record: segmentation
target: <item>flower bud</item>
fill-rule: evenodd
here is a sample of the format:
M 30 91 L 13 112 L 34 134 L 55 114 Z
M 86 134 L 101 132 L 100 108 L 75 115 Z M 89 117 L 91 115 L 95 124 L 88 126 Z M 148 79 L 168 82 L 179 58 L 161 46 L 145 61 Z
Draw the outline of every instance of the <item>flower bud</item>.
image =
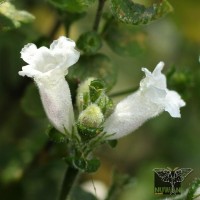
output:
M 86 126 L 87 127 L 94 128 L 98 128 L 102 123 L 104 119 L 104 117 L 102 113 L 100 108 L 95 104 L 92 104 L 89 106 L 83 111 L 81 113 L 79 116 L 78 122 L 82 125 Z
M 80 135 L 83 140 L 88 140 L 94 137 L 99 134 L 103 130 L 102 126 L 101 126 L 104 120 L 104 117 L 102 113 L 100 108 L 95 104 L 92 104 L 89 106 L 83 111 L 81 113 L 79 116 L 77 125 L 78 131 Z

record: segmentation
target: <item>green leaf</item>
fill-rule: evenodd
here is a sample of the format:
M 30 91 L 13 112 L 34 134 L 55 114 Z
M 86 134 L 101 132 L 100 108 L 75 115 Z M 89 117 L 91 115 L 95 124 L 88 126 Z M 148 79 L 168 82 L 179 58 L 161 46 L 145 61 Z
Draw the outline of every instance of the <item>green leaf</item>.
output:
M 161 0 L 161 2 L 160 3 L 156 3 L 149 7 L 146 7 L 143 5 L 135 3 L 130 0 L 111 0 L 111 10 L 115 18 L 124 23 L 135 25 L 142 24 L 146 24 L 154 20 L 156 20 L 162 17 L 173 10 L 172 6 L 170 4 L 167 0 Z
M 74 157 L 73 162 L 74 167 L 82 171 L 85 171 L 87 165 L 87 161 L 85 159 L 78 157 L 79 158 L 75 158 Z
M 63 21 L 67 27 L 68 26 L 72 24 L 72 23 L 84 17 L 86 14 L 85 12 L 81 13 L 73 13 L 71 12 L 66 11 L 62 12 L 62 15 Z
M 22 23 L 27 23 L 32 22 L 35 18 L 34 16 L 26 11 L 21 10 L 17 10 L 14 5 L 9 2 L 5 2 L 0 5 L 0 23 L 1 27 L 0 28 L 4 30 L 15 28 L 16 28 L 20 27 Z M 10 19 L 10 23 L 9 21 Z
M 92 103 L 93 101 L 93 103 L 102 95 L 102 91 L 103 92 L 105 87 L 103 81 L 99 80 L 95 80 L 91 82 L 89 86 L 90 99 Z
M 100 162 L 98 159 L 94 158 L 95 159 L 88 160 L 87 163 L 86 172 L 91 173 L 96 172 L 100 166 L 101 163 Z
M 76 82 L 78 85 L 78 83 L 83 81 L 90 77 L 94 77 L 100 79 L 102 79 L 105 83 L 105 85 L 107 89 L 108 90 L 112 88 L 116 81 L 116 69 L 113 65 L 110 59 L 106 56 L 102 54 L 95 54 L 97 55 L 86 56 L 88 55 L 83 55 L 79 60 L 73 67 L 69 69 L 69 73 L 67 77 L 67 79 L 71 82 Z
M 70 197 L 71 200 L 97 200 L 97 198 L 90 193 L 89 193 L 85 191 L 81 188 L 79 187 L 75 187 L 72 191 L 72 193 Z
M 73 159 L 73 163 L 74 167 L 84 172 L 92 173 L 97 171 L 100 166 L 100 162 L 99 160 L 95 158 L 93 159 L 87 160 L 83 158 L 78 157 Z
M 5 30 L 3 31 L 8 30 L 10 29 L 8 28 L 14 28 L 13 22 L 7 17 L 3 15 L 0 14 L 0 30 Z
M 94 3 L 95 0 L 49 0 L 50 3 L 54 5 L 54 6 L 63 10 L 66 10 L 70 12 L 77 12 L 79 13 L 84 11 L 93 3 Z
M 96 32 L 92 31 L 93 32 L 88 32 L 81 35 L 79 38 L 77 42 L 77 47 L 85 53 L 88 54 L 93 54 L 95 53 L 101 48 L 102 44 L 101 38 Z
M 101 127 L 95 128 L 87 127 L 79 123 L 77 123 L 77 126 L 78 132 L 81 137 L 83 141 L 87 141 L 93 138 L 103 131 L 103 128 Z
M 104 92 L 104 95 L 103 93 L 99 99 L 98 99 L 96 103 L 101 109 L 102 113 L 103 113 L 105 118 L 106 118 L 112 113 L 113 109 L 113 103 L 112 99 L 110 99 Z
M 110 147 L 115 148 L 117 146 L 118 142 L 118 140 L 109 140 L 107 141 L 110 146 Z
M 194 195 L 196 191 L 200 186 L 200 179 L 196 179 L 196 181 L 195 179 L 191 185 L 190 185 L 186 198 L 186 200 L 191 200 L 195 199 L 194 196 Z
M 46 116 L 44 111 L 43 108 L 40 98 L 38 90 L 35 84 L 30 84 L 26 89 L 24 96 L 21 101 L 21 104 L 22 108 L 26 114 L 32 117 L 44 117 Z
M 191 93 L 188 91 L 191 91 L 195 84 L 194 83 L 194 74 L 191 70 L 185 69 L 184 71 L 184 69 L 180 71 L 174 71 L 170 74 L 168 76 L 168 83 L 169 87 L 174 89 L 183 96 L 183 98 L 187 99 L 191 97 Z
M 47 133 L 50 139 L 51 140 L 56 143 L 62 143 L 67 141 L 67 136 L 60 132 L 55 129 L 56 128 L 50 127 L 47 131 Z
M 112 20 L 104 30 L 104 34 L 103 35 L 105 40 L 111 49 L 116 53 L 122 56 L 134 56 L 142 53 L 144 50 L 146 38 L 146 34 L 141 30 L 141 27 L 135 27 L 118 22 L 116 20 Z

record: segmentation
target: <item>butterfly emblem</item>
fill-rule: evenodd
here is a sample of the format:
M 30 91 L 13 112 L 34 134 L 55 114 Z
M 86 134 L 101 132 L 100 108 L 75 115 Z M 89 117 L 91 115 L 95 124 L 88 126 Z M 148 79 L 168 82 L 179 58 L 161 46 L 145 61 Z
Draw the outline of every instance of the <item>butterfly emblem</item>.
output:
M 186 177 L 187 175 L 193 171 L 193 169 L 189 168 L 176 168 L 173 170 L 169 168 L 157 168 L 153 169 L 153 170 L 163 182 L 169 182 L 171 185 L 171 190 L 170 194 L 176 194 L 175 189 L 175 184 L 178 182 L 183 182 L 183 181 Z

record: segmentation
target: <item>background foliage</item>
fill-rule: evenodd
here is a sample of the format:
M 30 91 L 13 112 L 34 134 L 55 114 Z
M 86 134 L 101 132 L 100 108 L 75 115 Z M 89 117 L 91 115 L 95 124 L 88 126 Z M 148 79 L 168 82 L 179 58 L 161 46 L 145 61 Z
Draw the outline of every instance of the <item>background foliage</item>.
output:
M 0 198 L 5 199 L 54 200 L 58 194 L 65 167 L 65 163 L 61 159 L 64 146 L 48 142 L 48 138 L 45 133 L 48 123 L 41 106 L 36 88 L 28 78 L 21 78 L 17 73 L 24 64 L 20 58 L 20 51 L 25 44 L 31 42 L 35 43 L 39 46 L 48 44 L 60 35 L 65 34 L 77 42 L 78 48 L 84 54 L 76 66 L 70 70 L 68 80 L 74 97 L 79 80 L 83 80 L 88 76 L 95 75 L 103 79 L 107 83 L 109 94 L 114 97 L 115 102 L 119 101 L 124 95 L 119 95 L 135 89 L 143 75 L 140 68 L 144 66 L 152 69 L 161 59 L 166 63 L 165 72 L 168 76 L 168 84 L 170 89 L 178 90 L 188 105 L 182 109 L 182 119 L 173 119 L 166 113 L 155 119 L 150 120 L 133 134 L 119 140 L 118 146 L 114 150 L 107 147 L 100 148 L 96 153 L 102 161 L 100 169 L 91 176 L 86 174 L 81 177 L 80 183 L 93 178 L 103 181 L 107 186 L 111 185 L 113 167 L 122 174 L 130 174 L 133 178 L 131 182 L 124 177 L 116 182 L 118 188 L 122 188 L 115 199 L 120 200 L 130 200 L 134 199 L 145 200 L 156 199 L 153 193 L 153 169 L 160 167 L 190 167 L 194 170 L 182 185 L 186 189 L 195 177 L 200 177 L 200 160 L 199 153 L 200 129 L 199 125 L 200 113 L 200 71 L 198 58 L 200 51 L 200 23 L 199 18 L 200 2 L 195 0 L 185 1 L 178 0 L 170 1 L 174 11 L 168 15 L 147 25 L 142 24 L 157 18 L 158 13 L 148 9 L 155 1 L 146 0 L 136 1 L 138 3 L 144 3 L 143 13 L 148 13 L 146 20 L 139 25 L 131 25 L 140 23 L 140 18 L 133 22 L 126 18 L 114 16 L 127 23 L 122 23 L 114 19 L 111 13 L 108 2 L 106 2 L 102 19 L 98 28 L 94 22 L 98 2 L 94 0 L 77 1 L 52 0 L 46 1 L 32 0 L 28 1 L 22 0 L 10 2 L 19 10 L 8 16 L 1 10 L 2 0 L 0 7 L 0 110 L 1 117 L 0 124 Z M 114 14 L 117 9 L 115 4 L 123 1 L 111 1 Z M 85 199 L 93 199 L 92 195 L 83 193 Z M 127 11 L 133 4 L 128 7 L 122 5 L 121 9 Z M 120 183 L 130 183 L 128 187 L 121 187 Z M 83 190 L 76 188 L 79 192 Z

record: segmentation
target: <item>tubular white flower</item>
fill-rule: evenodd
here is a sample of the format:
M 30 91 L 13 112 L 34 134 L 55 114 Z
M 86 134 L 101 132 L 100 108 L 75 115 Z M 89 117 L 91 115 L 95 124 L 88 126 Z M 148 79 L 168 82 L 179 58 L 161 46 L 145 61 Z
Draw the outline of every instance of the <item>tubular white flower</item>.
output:
M 73 107 L 72 106 L 71 96 L 68 84 L 65 79 L 65 76 L 68 72 L 68 68 L 72 65 L 77 62 L 80 54 L 75 48 L 75 42 L 63 36 L 62 36 L 57 40 L 53 41 L 49 48 L 43 47 L 37 48 L 35 44 L 28 44 L 22 49 L 21 54 L 21 58 L 29 64 L 21 68 L 23 69 L 18 74 L 22 76 L 27 76 L 33 78 L 37 84 L 43 105 L 48 118 L 54 127 L 60 131 L 60 132 L 65 133 L 64 128 L 69 132 L 71 132 L 74 121 Z
M 132 132 L 142 125 L 147 120 L 156 116 L 162 112 L 167 111 L 173 117 L 180 118 L 180 107 L 185 106 L 185 102 L 181 98 L 177 92 L 168 90 L 166 84 L 166 79 L 165 75 L 160 72 L 164 66 L 164 62 L 160 62 L 156 67 L 152 73 L 146 68 L 142 68 L 142 71 L 144 71 L 146 77 L 140 82 L 140 87 L 137 91 L 118 103 L 114 111 L 109 118 L 105 121 L 104 126 L 104 130 L 109 134 L 113 134 L 109 139 L 117 139 L 126 135 Z

